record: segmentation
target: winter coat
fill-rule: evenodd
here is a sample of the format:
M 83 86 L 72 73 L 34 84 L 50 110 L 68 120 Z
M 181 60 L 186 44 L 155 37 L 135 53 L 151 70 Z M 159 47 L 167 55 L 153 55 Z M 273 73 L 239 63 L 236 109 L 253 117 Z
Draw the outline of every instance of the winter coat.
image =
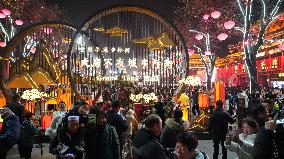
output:
M 133 141 L 133 145 L 132 149 L 133 155 L 133 159 L 165 159 L 166 157 L 165 152 L 162 145 L 159 142 L 157 138 L 159 138 L 145 128 L 140 128 L 142 129 L 139 129 Z
M 0 143 L 0 151 L 7 151 L 10 149 L 17 143 L 20 136 L 20 125 L 19 118 L 15 115 L 9 115 L 5 120 L 4 118 L 3 126 L 1 130 Z
M 60 123 L 61 125 L 62 121 L 62 120 L 65 114 L 65 112 L 54 112 L 53 115 L 52 121 L 49 128 L 47 130 L 46 128 L 45 135 L 50 137 L 52 140 L 57 134 L 57 129 Z
M 261 129 L 256 135 L 256 136 L 253 148 L 253 159 L 269 159 L 273 158 L 273 148 L 274 132 L 270 130 L 265 129 Z
M 278 125 L 276 129 L 275 138 L 275 142 L 277 149 L 278 150 L 279 158 L 284 158 L 284 127 L 282 125 Z
M 234 119 L 226 112 L 223 111 L 223 109 L 216 109 L 216 110 L 212 115 L 209 120 L 209 122 L 208 129 L 214 140 L 215 139 L 220 139 L 225 140 L 225 137 L 228 131 L 228 123 L 232 124 L 234 123 Z
M 62 152 L 59 151 L 59 155 L 65 155 L 71 153 L 76 155 L 76 159 L 81 159 L 83 158 L 83 154 L 85 143 L 84 144 L 83 134 L 80 130 L 79 128 L 75 134 L 70 134 L 67 129 L 60 128 L 58 131 L 58 143 L 61 143 L 68 147 L 68 148 L 66 151 Z
M 86 153 L 86 159 L 119 159 L 120 157 L 120 147 L 118 137 L 116 131 L 114 127 L 107 124 L 104 128 L 101 128 L 97 126 L 96 127 L 94 123 L 89 123 L 86 129 L 85 135 Z
M 133 124 L 132 124 L 135 119 L 134 112 L 135 114 L 134 110 L 130 109 L 129 110 L 126 114 L 126 124 L 128 128 L 126 131 L 126 134 L 130 136 L 132 135 L 133 129 Z
M 34 134 L 35 135 L 38 131 L 38 129 L 33 125 L 35 124 L 32 124 L 30 120 L 26 120 L 22 123 L 21 127 L 19 143 L 22 145 L 33 145 L 35 140 Z
M 114 127 L 117 133 L 120 143 L 121 145 L 122 143 L 122 133 L 126 131 L 128 127 L 127 128 L 126 122 L 127 121 L 123 120 L 122 116 L 115 112 L 115 111 L 111 109 L 107 113 L 107 120 L 108 124 Z
M 243 144 L 240 146 L 238 143 L 232 142 L 228 145 L 226 145 L 226 146 L 228 150 L 236 153 L 239 159 L 252 159 L 252 150 L 254 143 L 254 141 L 256 136 L 255 134 L 246 136 L 243 133 L 239 135 L 239 138 L 240 140 Z
M 184 131 L 184 128 L 182 123 L 179 123 L 172 118 L 170 118 L 166 120 L 165 125 L 163 129 L 160 137 L 160 141 L 162 145 L 166 148 L 174 148 L 176 143 L 176 138 L 178 134 Z

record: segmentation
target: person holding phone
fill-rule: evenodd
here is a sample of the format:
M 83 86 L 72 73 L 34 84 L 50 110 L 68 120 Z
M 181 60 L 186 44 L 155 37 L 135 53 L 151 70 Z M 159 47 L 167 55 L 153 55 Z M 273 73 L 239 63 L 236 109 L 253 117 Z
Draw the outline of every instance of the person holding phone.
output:
M 230 130 L 226 137 L 225 144 L 228 150 L 236 153 L 239 159 L 252 159 L 252 154 L 251 154 L 253 147 L 256 134 L 259 128 L 257 122 L 251 118 L 246 118 L 241 121 L 241 126 L 242 132 L 239 134 L 234 133 L 231 129 L 231 132 Z M 233 139 L 236 138 L 235 142 L 234 143 Z

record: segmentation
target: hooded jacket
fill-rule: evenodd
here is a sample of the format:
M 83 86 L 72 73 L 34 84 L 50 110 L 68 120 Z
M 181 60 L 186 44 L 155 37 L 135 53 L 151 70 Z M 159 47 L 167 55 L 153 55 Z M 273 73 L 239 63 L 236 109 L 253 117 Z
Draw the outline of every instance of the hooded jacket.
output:
M 160 137 L 160 141 L 162 145 L 166 148 L 174 148 L 176 143 L 176 138 L 178 134 L 184 131 L 184 128 L 182 123 L 179 123 L 172 118 L 168 118 L 165 123 L 165 127 L 163 129 Z
M 15 115 L 10 115 L 4 120 L 3 125 L 1 132 L 0 141 L 0 150 L 3 151 L 7 151 L 10 149 L 17 143 L 20 136 L 20 125 L 19 118 Z

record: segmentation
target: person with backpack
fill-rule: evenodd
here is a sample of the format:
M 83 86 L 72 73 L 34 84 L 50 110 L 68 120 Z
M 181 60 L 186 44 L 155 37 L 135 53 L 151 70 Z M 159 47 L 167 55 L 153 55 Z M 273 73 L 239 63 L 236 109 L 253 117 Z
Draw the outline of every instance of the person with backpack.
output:
M 33 114 L 30 112 L 26 114 L 25 115 L 24 120 L 22 124 L 21 125 L 20 138 L 18 144 L 18 148 L 20 156 L 20 158 L 24 158 L 27 159 L 31 158 L 31 156 L 34 140 L 35 142 L 35 138 L 34 136 L 38 131 L 38 130 L 34 125 L 32 122 L 32 118 Z

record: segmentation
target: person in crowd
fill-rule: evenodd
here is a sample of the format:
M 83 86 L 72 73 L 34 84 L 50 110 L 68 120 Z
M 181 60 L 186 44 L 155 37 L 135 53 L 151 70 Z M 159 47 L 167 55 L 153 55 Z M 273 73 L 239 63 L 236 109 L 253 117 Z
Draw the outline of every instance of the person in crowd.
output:
M 84 146 L 85 146 L 83 138 L 83 134 L 80 129 L 79 118 L 81 117 L 77 116 L 69 116 L 68 119 L 68 128 L 67 130 L 63 128 L 59 128 L 58 133 L 58 145 L 55 149 L 54 151 L 58 151 L 56 153 L 58 154 L 59 158 L 65 158 L 82 159 L 84 154 Z
M 127 130 L 124 135 L 125 135 L 125 142 L 123 146 L 123 154 L 124 158 L 131 158 L 133 157 L 132 152 L 131 146 L 132 144 L 133 125 L 133 122 L 136 120 L 135 115 L 135 111 L 133 109 L 129 108 L 127 112 L 125 118 L 126 116 L 126 121 L 128 129 Z
M 222 157 L 223 159 L 227 159 L 227 150 L 224 144 L 225 139 L 228 132 L 228 123 L 232 124 L 234 123 L 234 119 L 226 112 L 223 109 L 223 104 L 222 100 L 218 100 L 216 103 L 216 109 L 215 111 L 210 118 L 209 121 L 208 129 L 213 139 L 213 146 L 214 148 L 213 159 L 218 159 L 219 149 L 219 144 L 221 144 L 222 148 Z
M 159 142 L 159 137 L 162 130 L 162 122 L 161 118 L 157 115 L 156 114 L 152 114 L 143 120 L 143 128 L 139 129 L 137 133 L 134 138 L 133 143 L 132 149 L 133 155 L 133 159 L 165 159 L 166 157 L 165 152 L 162 146 Z
M 85 126 L 88 122 L 88 118 L 87 113 L 88 115 L 89 108 L 88 104 L 83 100 L 82 101 L 81 99 L 76 102 L 71 110 L 67 111 L 63 119 L 62 118 L 62 123 L 64 128 L 67 129 L 68 123 L 68 117 L 71 116 L 79 116 L 79 118 L 80 128 L 84 128 Z
M 272 117 L 273 118 L 278 112 L 274 107 L 274 100 L 275 99 L 266 101 L 265 106 L 268 116 L 268 117 Z
M 273 159 L 274 157 L 274 151 L 275 153 L 274 144 L 275 139 L 274 136 L 274 131 L 276 128 L 276 122 L 277 116 L 273 119 L 275 120 L 270 120 L 266 122 L 265 121 L 265 125 L 264 129 L 260 129 L 260 131 L 256 134 L 256 138 L 255 139 L 252 153 L 253 155 L 253 159 Z M 282 149 L 281 151 L 283 151 Z
M 20 102 L 20 96 L 17 94 L 15 94 L 12 98 L 12 102 L 7 105 L 8 108 L 18 117 L 19 117 L 20 124 L 21 123 L 22 123 L 24 119 L 25 110 L 24 105 L 23 106 Z
M 60 124 L 62 123 L 62 119 L 63 119 L 66 113 L 66 105 L 62 100 L 59 104 L 59 112 L 53 112 L 53 116 L 52 121 L 49 128 L 47 130 L 46 128 L 45 135 L 48 136 L 52 141 L 57 135 L 57 129 L 59 125 Z
M 24 158 L 27 159 L 31 158 L 31 155 L 33 146 L 35 139 L 34 135 L 38 133 L 38 129 L 36 128 L 32 122 L 32 119 L 33 113 L 30 112 L 25 114 L 25 119 L 21 125 L 20 133 L 20 137 L 18 143 L 18 148 L 20 156 L 20 158 Z
M 9 150 L 17 143 L 20 136 L 20 126 L 19 117 L 14 114 L 9 108 L 5 108 L 0 110 L 0 113 L 3 117 L 3 126 L 0 132 L 0 157 L 1 159 L 5 159 L 7 154 L 8 149 Z
M 242 91 L 242 92 L 238 94 L 238 98 L 243 98 L 245 103 L 245 112 L 246 110 L 245 114 L 248 110 L 248 95 L 247 95 L 245 90 Z
M 92 116 L 95 116 L 95 120 L 91 120 L 90 121 L 87 125 L 86 128 L 85 136 L 86 154 L 86 159 L 120 159 L 120 148 L 118 137 L 115 128 L 107 123 L 106 118 L 106 114 L 102 111 L 98 111 L 94 108 L 90 108 L 90 118 L 92 119 L 91 115 Z
M 268 120 L 268 116 L 267 111 L 264 106 L 262 106 L 261 104 L 257 106 L 252 109 L 251 114 L 252 118 L 257 122 L 259 127 L 262 128 L 264 128 L 266 120 L 267 122 Z
M 123 140 L 122 133 L 124 133 L 126 131 L 128 127 L 127 128 L 126 122 L 120 114 L 119 114 L 121 106 L 119 101 L 116 100 L 112 102 L 112 109 L 107 112 L 107 120 L 108 124 L 114 127 L 115 127 L 116 131 L 118 135 L 120 145 L 120 151 L 122 154 L 122 150 Z
M 159 95 L 157 97 L 157 102 L 154 106 L 154 108 L 156 112 L 157 116 L 158 114 L 159 116 L 162 120 L 163 124 L 165 120 L 165 112 L 164 108 L 165 106 L 163 102 L 162 101 L 162 97 L 163 96 Z
M 183 127 L 184 121 L 182 120 L 183 114 L 183 113 L 180 109 L 176 109 L 173 114 L 173 118 L 168 118 L 165 123 L 165 125 L 162 131 L 160 139 L 161 144 L 166 148 L 174 148 L 176 143 L 176 139 L 178 134 L 184 131 L 184 125 Z
M 184 132 L 182 133 L 180 133 L 177 137 L 177 142 L 175 146 L 175 150 L 176 158 L 179 159 L 209 159 L 209 158 L 205 152 L 201 152 L 200 150 L 197 150 L 198 142 L 198 140 L 196 136 L 190 133 Z
M 195 117 L 197 112 L 198 117 L 200 113 L 199 109 L 198 98 L 199 94 L 197 89 L 196 88 L 194 92 L 192 92 L 192 112 Z
M 228 150 L 236 153 L 239 159 L 252 159 L 252 151 L 256 134 L 258 130 L 259 129 L 256 121 L 251 118 L 246 118 L 241 121 L 241 125 L 242 133 L 238 134 L 240 135 L 234 134 L 230 134 L 230 131 L 226 138 L 225 143 Z M 233 137 L 236 137 L 237 141 L 235 142 L 231 141 L 235 138 Z M 237 132 L 232 132 L 235 133 Z
M 209 98 L 209 106 L 210 114 L 214 113 L 213 112 L 215 103 L 214 102 L 214 94 L 215 93 L 211 92 Z

